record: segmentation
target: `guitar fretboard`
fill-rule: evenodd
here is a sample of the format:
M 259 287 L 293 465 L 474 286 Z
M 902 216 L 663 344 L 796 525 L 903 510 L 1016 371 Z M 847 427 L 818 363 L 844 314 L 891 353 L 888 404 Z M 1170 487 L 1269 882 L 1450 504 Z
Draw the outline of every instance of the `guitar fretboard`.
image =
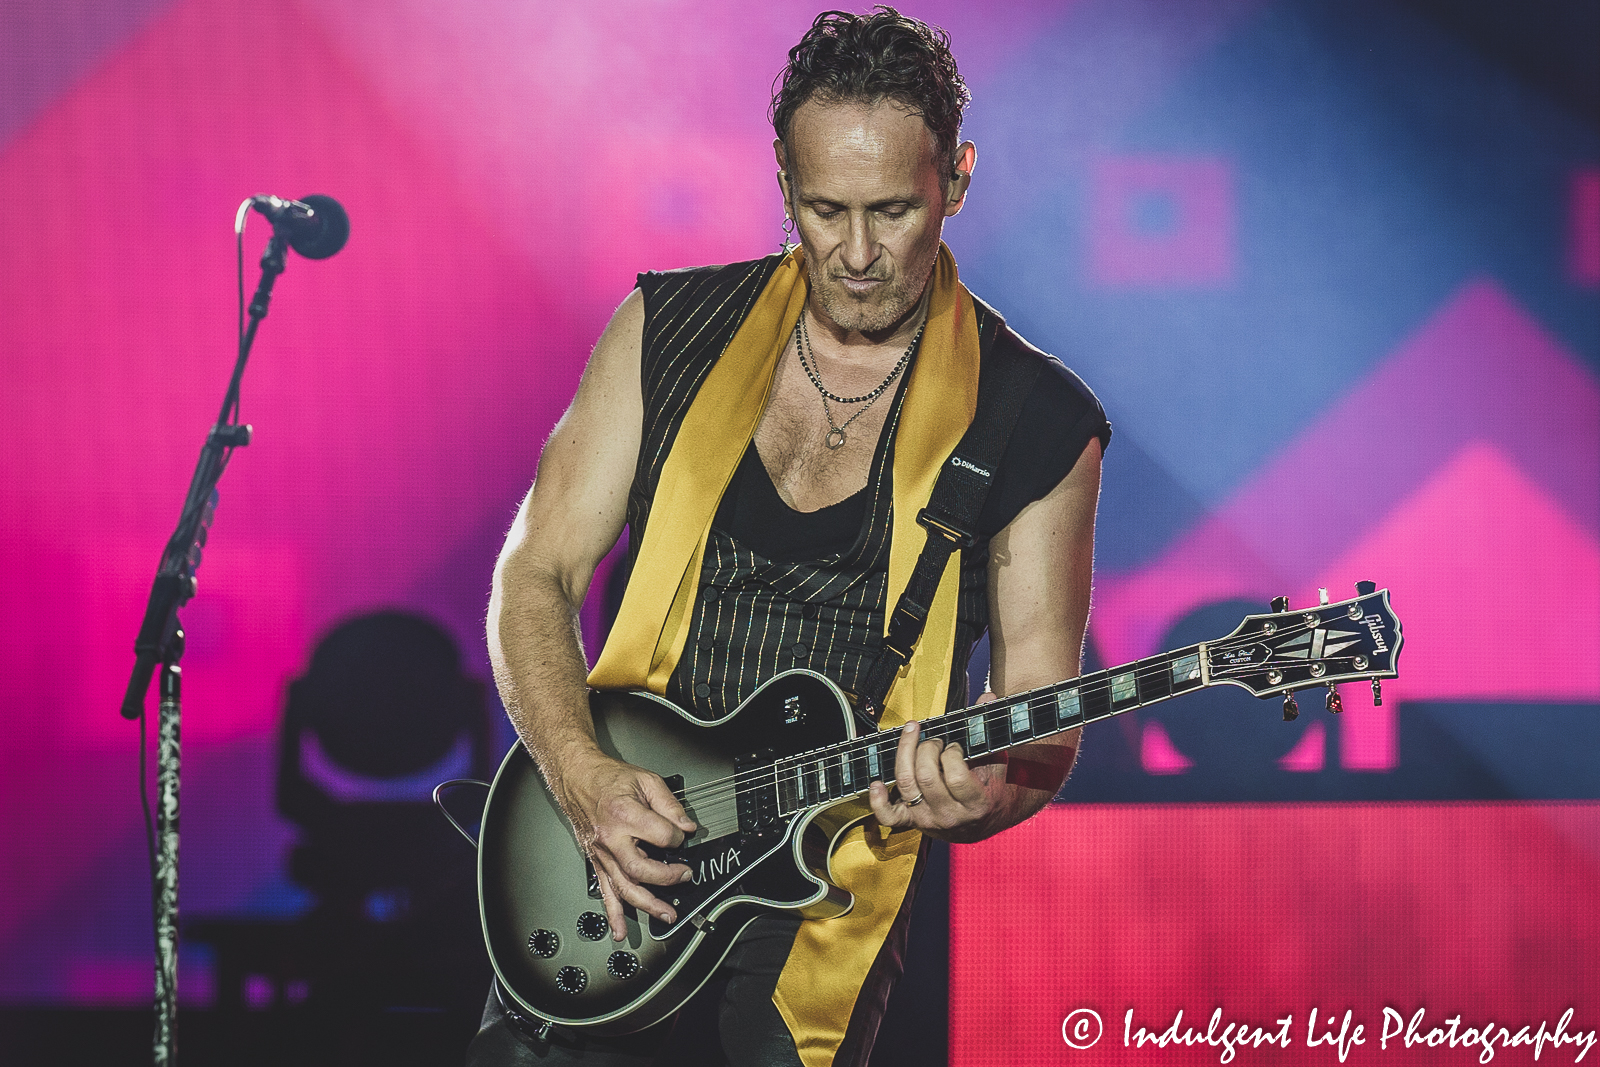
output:
M 979 757 L 1056 734 L 1205 687 L 1209 683 L 1202 669 L 1203 644 L 1198 644 L 922 721 L 923 737 L 959 744 L 967 758 Z M 785 817 L 814 806 L 864 794 L 871 781 L 893 782 L 901 729 L 894 728 L 782 759 L 775 762 L 778 812 Z

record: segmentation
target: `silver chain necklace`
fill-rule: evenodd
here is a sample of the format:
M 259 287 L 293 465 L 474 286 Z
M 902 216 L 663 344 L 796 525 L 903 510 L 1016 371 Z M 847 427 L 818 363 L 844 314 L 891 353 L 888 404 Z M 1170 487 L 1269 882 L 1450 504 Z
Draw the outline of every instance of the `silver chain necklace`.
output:
M 811 347 L 803 309 L 795 328 L 799 358 L 805 373 L 822 397 L 825 415 L 830 428 L 824 442 L 830 450 L 837 450 L 845 445 L 847 428 L 872 406 L 875 401 L 883 394 L 906 367 L 921 338 L 927 321 L 925 316 L 901 358 L 883 381 L 871 391 L 858 397 L 841 397 L 826 389 L 814 364 L 814 354 L 808 358 Z M 864 404 L 842 425 L 835 424 L 829 406 L 829 400 L 839 404 Z

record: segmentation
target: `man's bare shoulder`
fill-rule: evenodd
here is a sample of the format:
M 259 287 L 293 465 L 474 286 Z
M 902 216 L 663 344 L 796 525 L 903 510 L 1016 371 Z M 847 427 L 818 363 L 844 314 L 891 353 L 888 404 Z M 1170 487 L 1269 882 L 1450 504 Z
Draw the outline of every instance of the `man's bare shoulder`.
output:
M 644 297 L 649 318 L 681 306 L 683 311 L 717 305 L 730 300 L 742 309 L 747 309 L 782 262 L 783 256 L 775 254 L 758 259 L 733 263 L 686 267 L 640 273 L 636 281 Z
M 776 253 L 756 259 L 722 264 L 712 264 L 647 271 L 640 274 L 639 278 L 652 277 L 667 279 L 674 279 L 726 271 L 743 272 L 765 268 L 770 271 L 775 268 L 782 258 L 781 254 Z

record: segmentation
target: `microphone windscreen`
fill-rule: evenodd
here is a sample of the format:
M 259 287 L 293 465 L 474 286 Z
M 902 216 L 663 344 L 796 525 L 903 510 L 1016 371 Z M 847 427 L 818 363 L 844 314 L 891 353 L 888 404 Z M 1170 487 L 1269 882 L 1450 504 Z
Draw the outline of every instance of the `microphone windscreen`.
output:
M 350 226 L 348 214 L 336 200 L 326 195 L 313 194 L 301 198 L 301 202 L 312 208 L 313 215 L 306 225 L 295 227 L 289 238 L 289 244 L 301 256 L 311 259 L 328 258 L 342 249 L 348 239 Z

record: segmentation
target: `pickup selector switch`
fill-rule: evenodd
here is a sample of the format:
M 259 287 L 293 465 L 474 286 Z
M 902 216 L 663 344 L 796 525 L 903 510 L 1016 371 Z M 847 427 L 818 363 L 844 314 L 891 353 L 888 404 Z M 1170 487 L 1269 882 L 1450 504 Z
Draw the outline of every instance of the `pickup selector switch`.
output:
M 582 913 L 578 918 L 576 926 L 578 935 L 585 940 L 594 941 L 599 941 L 605 936 L 608 930 L 608 923 L 604 915 L 590 911 Z

